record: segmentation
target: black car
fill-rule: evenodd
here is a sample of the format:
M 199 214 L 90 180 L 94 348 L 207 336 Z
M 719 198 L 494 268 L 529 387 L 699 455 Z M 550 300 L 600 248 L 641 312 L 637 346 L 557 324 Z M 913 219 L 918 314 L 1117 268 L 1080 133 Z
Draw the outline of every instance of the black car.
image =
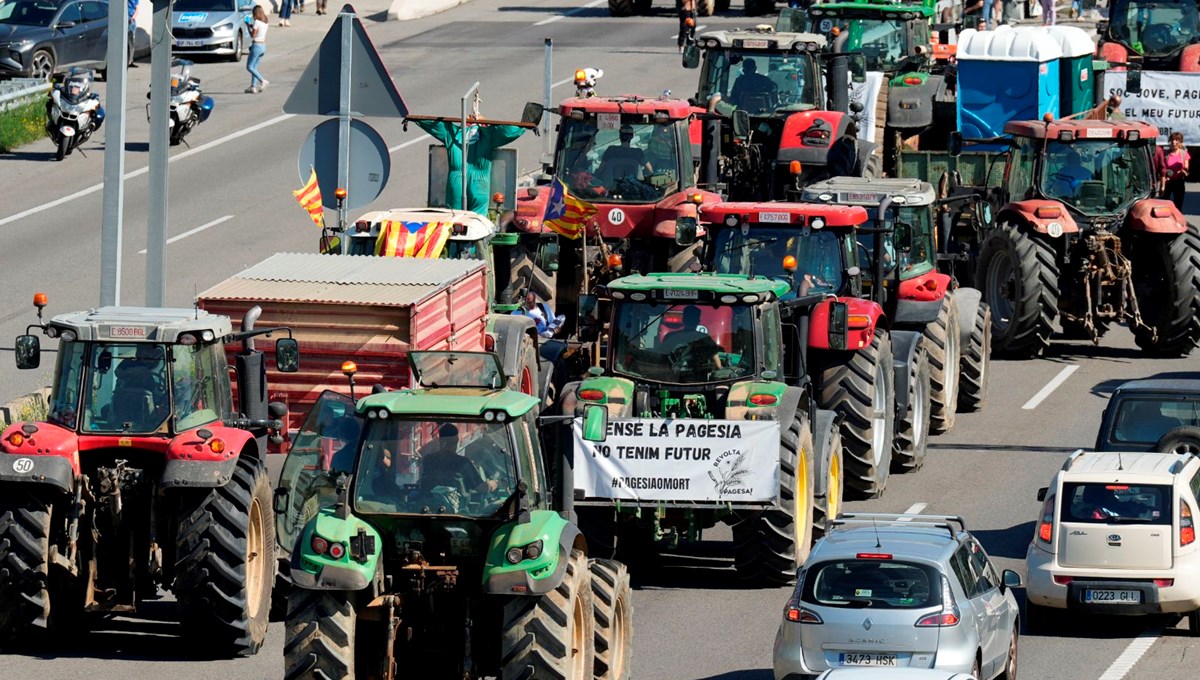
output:
M 104 0 L 0 0 L 0 78 L 17 77 L 34 77 L 47 79 L 75 65 L 96 66 L 103 78 L 106 73 L 108 3 Z M 123 25 L 123 33 L 129 33 Z
M 1114 391 L 1103 414 L 1095 448 L 1099 451 L 1191 453 L 1200 456 L 1200 379 L 1152 379 L 1131 381 L 1123 384 Z

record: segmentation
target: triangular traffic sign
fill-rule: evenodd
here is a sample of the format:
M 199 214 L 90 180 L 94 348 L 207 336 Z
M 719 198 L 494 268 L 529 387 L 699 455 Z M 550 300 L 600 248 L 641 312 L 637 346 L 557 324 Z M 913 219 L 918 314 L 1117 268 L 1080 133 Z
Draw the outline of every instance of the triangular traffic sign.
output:
M 408 110 L 390 75 L 353 8 L 348 3 L 343 8 L 284 105 L 284 112 L 294 114 L 325 115 L 338 115 L 340 111 L 341 82 L 343 61 L 349 59 L 350 99 L 350 115 L 382 117 L 406 117 Z M 343 44 L 343 24 L 348 21 L 352 23 L 348 46 Z

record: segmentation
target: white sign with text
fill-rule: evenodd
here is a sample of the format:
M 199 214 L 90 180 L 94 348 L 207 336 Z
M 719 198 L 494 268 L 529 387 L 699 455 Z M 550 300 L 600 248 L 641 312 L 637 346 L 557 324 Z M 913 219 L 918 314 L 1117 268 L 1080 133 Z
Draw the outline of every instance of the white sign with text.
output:
M 1123 97 L 1119 112 L 1128 118 L 1142 120 L 1158 126 L 1160 134 L 1158 144 L 1165 144 L 1171 132 L 1178 131 L 1182 133 L 1186 146 L 1200 146 L 1200 73 L 1143 71 L 1140 93 L 1125 94 L 1126 71 L 1107 71 L 1104 80 L 1104 93 L 1106 97 L 1115 94 Z

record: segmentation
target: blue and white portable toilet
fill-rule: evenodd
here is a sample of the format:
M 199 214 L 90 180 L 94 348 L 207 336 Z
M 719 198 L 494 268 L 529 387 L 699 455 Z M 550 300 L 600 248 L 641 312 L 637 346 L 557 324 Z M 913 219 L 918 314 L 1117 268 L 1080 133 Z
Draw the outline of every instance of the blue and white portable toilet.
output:
M 1060 60 L 1060 112 L 1064 117 L 1091 109 L 1095 104 L 1095 88 L 1099 86 L 1095 81 L 1093 67 L 1095 44 L 1086 31 L 1077 26 L 1065 25 L 1055 25 L 1044 27 L 1022 27 L 1017 30 L 1044 31 L 1057 41 L 1062 53 Z
M 957 116 L 958 128 L 965 139 L 981 139 L 1001 136 L 1007 121 L 1040 119 L 1046 112 L 1059 117 L 1060 89 L 1059 62 L 1062 52 L 1059 42 L 1045 31 L 1015 30 L 1010 26 L 1004 25 L 992 31 L 965 30 L 959 37 L 957 50 L 958 72 L 958 101 Z

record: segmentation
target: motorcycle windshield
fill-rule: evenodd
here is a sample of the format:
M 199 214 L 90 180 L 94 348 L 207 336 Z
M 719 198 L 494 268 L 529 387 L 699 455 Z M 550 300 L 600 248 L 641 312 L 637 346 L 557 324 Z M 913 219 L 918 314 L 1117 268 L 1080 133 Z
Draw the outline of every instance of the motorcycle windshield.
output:
M 1143 55 L 1152 56 L 1164 56 L 1172 54 L 1190 44 L 1200 41 L 1200 13 L 1195 2 L 1158 2 L 1146 0 L 1133 0 L 1124 6 L 1124 11 L 1115 12 L 1111 18 L 1111 31 L 1115 37 Z
M 1085 215 L 1101 215 L 1119 213 L 1135 201 L 1149 195 L 1151 184 L 1151 169 L 1146 144 L 1131 145 L 1114 140 L 1078 140 L 1068 143 L 1055 140 L 1048 142 L 1042 165 L 1042 191 L 1047 198 L 1061 201 Z

